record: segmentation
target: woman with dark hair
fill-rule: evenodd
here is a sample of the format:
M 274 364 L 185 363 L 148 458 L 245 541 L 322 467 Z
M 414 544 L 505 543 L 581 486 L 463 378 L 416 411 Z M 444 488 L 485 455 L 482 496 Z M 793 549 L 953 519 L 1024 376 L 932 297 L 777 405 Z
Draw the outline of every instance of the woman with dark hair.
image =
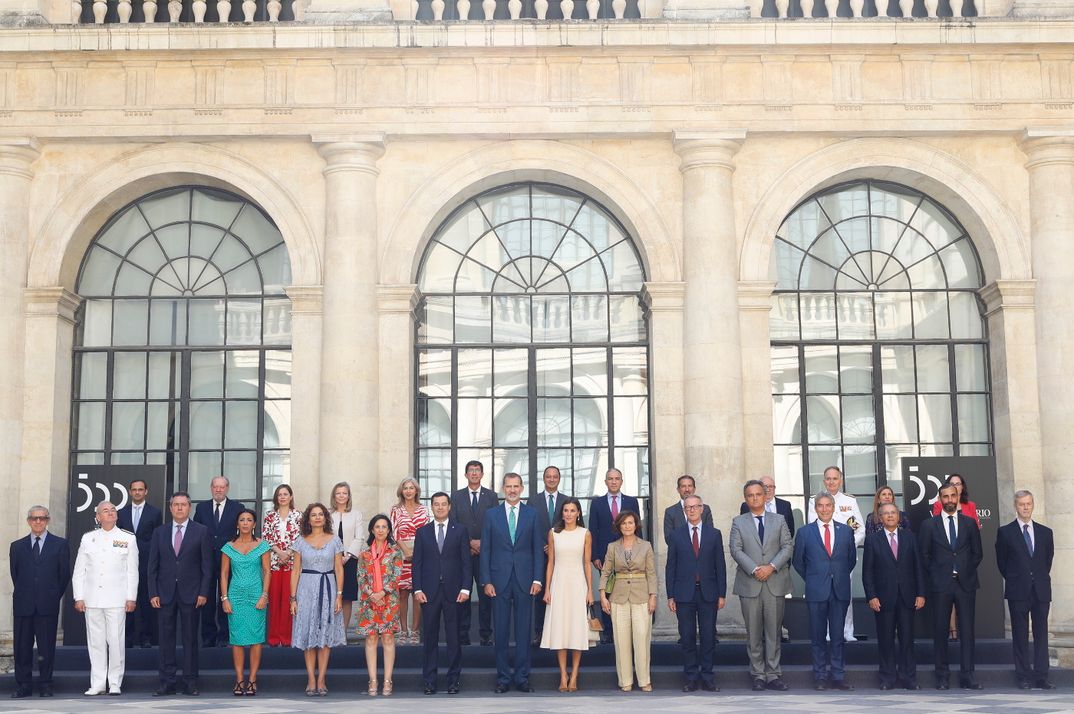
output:
M 368 524 L 367 548 L 359 556 L 358 579 L 359 601 L 357 634 L 365 638 L 365 655 L 369 679 L 367 692 L 370 697 L 378 693 L 377 666 L 377 650 L 378 640 L 383 642 L 384 660 L 383 696 L 390 696 L 394 690 L 392 678 L 395 656 L 395 635 L 400 631 L 398 583 L 403 571 L 403 554 L 392 537 L 390 520 L 385 514 L 376 514 Z
M 294 565 L 291 578 L 290 610 L 294 620 L 292 636 L 293 646 L 303 650 L 308 680 L 305 692 L 307 696 L 327 696 L 326 674 L 331 648 L 347 644 L 342 619 L 342 588 L 343 582 L 342 547 L 338 539 L 332 536 L 332 526 L 328 510 L 323 504 L 314 503 L 307 506 L 301 521 L 301 537 L 293 543 Z
M 619 687 L 624 691 L 632 691 L 635 671 L 641 691 L 652 691 L 650 668 L 651 618 L 656 609 L 657 587 L 654 552 L 651 544 L 637 536 L 641 523 L 639 514 L 629 509 L 619 513 L 613 524 L 613 532 L 621 537 L 609 545 L 601 574 L 599 589 L 602 610 L 612 617 Z
M 564 502 L 558 519 L 548 536 L 545 602 L 547 608 L 541 643 L 541 648 L 557 650 L 557 659 L 561 675 L 559 692 L 577 691 L 577 686 L 581 652 L 589 648 L 588 606 L 593 602 L 591 560 L 592 539 L 589 532 L 584 526 L 581 505 L 577 498 L 570 497 Z M 567 650 L 571 650 L 571 672 L 568 680 Z
M 229 635 L 236 678 L 233 695 L 257 695 L 257 676 L 260 665 L 262 645 L 266 637 L 266 610 L 269 598 L 270 566 L 270 547 L 266 541 L 255 536 L 256 513 L 248 508 L 242 510 L 237 517 L 235 536 L 222 547 L 220 589 L 222 608 L 228 617 Z M 248 677 L 244 676 L 246 647 L 250 647 L 250 668 Z
M 978 516 L 976 504 L 970 499 L 968 485 L 963 477 L 958 473 L 948 475 L 944 485 L 953 485 L 957 489 L 961 512 L 974 520 L 980 529 L 982 525 Z M 959 638 L 957 626 L 957 608 L 953 605 L 951 611 L 951 616 L 949 626 L 949 639 L 956 642 Z M 940 515 L 942 509 L 942 504 L 938 497 L 932 506 L 932 516 Z
M 346 481 L 337 483 L 333 488 L 331 502 L 333 531 L 337 536 L 343 547 L 344 578 L 343 583 L 343 619 L 345 632 L 349 626 L 352 612 L 353 601 L 358 599 L 357 582 L 357 557 L 363 548 L 364 535 L 361 531 L 364 521 L 361 511 L 353 506 L 350 485 Z
M 874 495 L 874 505 L 872 511 L 867 515 L 866 522 L 866 534 L 883 531 L 884 527 L 879 518 L 879 510 L 881 506 L 888 504 L 895 504 L 895 495 L 893 490 L 890 486 L 884 485 L 877 489 Z M 900 511 L 900 518 L 899 527 L 905 528 L 909 528 L 909 521 L 905 512 Z
M 292 545 L 300 536 L 300 514 L 295 508 L 292 488 L 286 484 L 280 484 L 274 491 L 271 510 L 265 514 L 261 535 L 271 548 L 271 577 L 269 585 L 268 628 L 267 642 L 271 646 L 291 646 L 292 620 L 288 601 L 292 571 Z

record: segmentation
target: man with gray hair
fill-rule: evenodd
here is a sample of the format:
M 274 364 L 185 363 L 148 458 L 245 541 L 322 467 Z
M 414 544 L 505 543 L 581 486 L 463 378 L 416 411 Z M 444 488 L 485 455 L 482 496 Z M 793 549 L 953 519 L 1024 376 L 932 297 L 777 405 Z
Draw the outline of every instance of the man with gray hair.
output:
M 833 465 L 825 468 L 822 477 L 824 490 L 833 500 L 835 504 L 833 518 L 836 522 L 846 524 L 852 529 L 856 547 L 862 547 L 865 539 L 865 522 L 856 499 L 844 492 L 844 475 L 839 467 Z M 856 641 L 854 634 L 853 604 L 850 600 L 844 622 L 844 639 L 847 643 Z M 814 498 L 811 498 L 807 506 L 806 513 L 807 523 L 813 523 L 817 518 L 814 506 Z
M 244 503 L 228 498 L 230 483 L 226 476 L 218 475 L 210 481 L 211 499 L 198 503 L 192 520 L 208 528 L 212 537 L 213 551 L 213 575 L 208 602 L 202 615 L 201 634 L 204 647 L 225 646 L 230 644 L 228 633 L 228 620 L 220 604 L 219 582 L 220 578 L 222 548 L 235 534 L 238 515 L 245 507 Z
M 135 535 L 117 527 L 118 511 L 112 503 L 105 501 L 96 506 L 96 519 L 101 529 L 85 533 L 81 540 L 73 572 L 72 585 L 75 610 L 85 614 L 88 652 L 90 660 L 90 685 L 84 695 L 91 696 L 107 693 L 114 696 L 120 695 L 125 668 L 125 640 L 126 614 L 135 610 L 139 580 L 139 551 Z

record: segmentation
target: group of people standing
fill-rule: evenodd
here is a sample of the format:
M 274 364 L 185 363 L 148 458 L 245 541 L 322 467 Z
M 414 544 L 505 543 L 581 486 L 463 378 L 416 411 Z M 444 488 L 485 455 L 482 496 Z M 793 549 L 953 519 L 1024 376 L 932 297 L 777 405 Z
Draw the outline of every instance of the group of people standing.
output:
M 228 497 L 229 483 L 223 475 L 211 481 L 212 498 L 192 509 L 188 493 L 171 494 L 168 523 L 148 501 L 146 483 L 134 481 L 124 509 L 104 501 L 95 508 L 99 529 L 83 535 L 72 573 L 67 540 L 47 532 L 48 509 L 35 505 L 27 514 L 30 535 L 11 544 L 17 697 L 30 696 L 33 644 L 38 643 L 40 696 L 52 696 L 51 672 L 60 599 L 70 582 L 76 610 L 85 613 L 91 665 L 89 695 L 121 694 L 125 645 L 151 646 L 155 620 L 160 649 L 159 697 L 178 693 L 177 639 L 183 641 L 182 692 L 197 696 L 199 628 L 202 646 L 231 645 L 237 696 L 256 696 L 262 646 L 290 646 L 304 651 L 308 696 L 326 696 L 330 649 L 346 644 L 346 631 L 356 614 L 356 634 L 365 640 L 369 696 L 391 695 L 396 642 L 423 642 L 423 693 L 438 692 L 438 637 L 443 624 L 447 649 L 446 693 L 460 692 L 461 646 L 469 644 L 471 595 L 478 600 L 480 644 L 496 646 L 497 692 L 530 691 L 530 645 L 557 651 L 562 693 L 578 690 L 581 654 L 599 637 L 615 644 L 618 684 L 623 691 L 652 689 L 649 659 L 652 621 L 657 605 L 656 557 L 643 535 L 639 501 L 622 493 L 623 474 L 615 468 L 606 473 L 607 494 L 592 499 L 586 527 L 581 501 L 559 492 L 560 472 L 554 465 L 543 470 L 544 488 L 522 503 L 523 477 L 513 472 L 503 476 L 503 499 L 482 484 L 483 464 L 473 460 L 465 466 L 467 485 L 452 494 L 437 491 L 425 508 L 417 481 L 403 479 L 392 509 L 365 522 L 345 481 L 334 485 L 329 506 L 315 501 L 299 511 L 290 485 L 277 486 L 259 532 L 256 512 Z M 979 690 L 974 674 L 974 609 L 981 550 L 979 522 L 964 479 L 954 474 L 940 490 L 935 516 L 913 533 L 888 487 L 877 490 L 873 512 L 863 521 L 855 499 L 842 493 L 842 473 L 833 466 L 824 471 L 825 490 L 809 500 L 807 525 L 797 531 L 789 502 L 777 498 L 772 477 L 745 482 L 740 515 L 732 520 L 727 548 L 737 568 L 733 590 L 742 607 L 753 690 L 787 690 L 780 666 L 784 609 L 794 567 L 806 584 L 815 689 L 847 689 L 843 653 L 851 595 L 850 575 L 862 545 L 865 597 L 877 620 L 881 689 L 918 688 L 913 652 L 913 612 L 933 600 L 936 687 L 948 689 L 947 639 L 961 641 L 960 685 Z M 716 615 L 725 606 L 727 585 L 723 538 L 689 475 L 676 482 L 680 500 L 664 512 L 666 606 L 676 615 L 684 662 L 684 691 L 718 691 L 713 670 Z M 1016 521 L 1001 528 L 995 547 L 1010 609 L 1018 686 L 1048 688 L 1047 628 L 1053 543 L 1050 529 L 1032 520 L 1033 495 L 1023 490 L 1015 494 Z M 1035 648 L 1029 654 L 1030 618 Z M 594 596 L 594 568 L 600 575 Z

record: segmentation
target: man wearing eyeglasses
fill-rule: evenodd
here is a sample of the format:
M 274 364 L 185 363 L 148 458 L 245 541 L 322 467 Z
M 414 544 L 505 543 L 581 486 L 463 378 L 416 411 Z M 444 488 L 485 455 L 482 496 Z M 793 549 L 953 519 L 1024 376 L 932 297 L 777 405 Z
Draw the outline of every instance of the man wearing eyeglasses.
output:
M 13 592 L 14 659 L 16 687 L 11 696 L 18 699 L 32 695 L 32 671 L 35 641 L 37 646 L 39 669 L 38 674 L 39 696 L 53 697 L 52 679 L 60 601 L 71 579 L 69 541 L 47 531 L 50 516 L 47 508 L 38 505 L 30 508 L 26 518 L 31 534 L 10 544 L 9 553 L 10 572 L 14 587 Z

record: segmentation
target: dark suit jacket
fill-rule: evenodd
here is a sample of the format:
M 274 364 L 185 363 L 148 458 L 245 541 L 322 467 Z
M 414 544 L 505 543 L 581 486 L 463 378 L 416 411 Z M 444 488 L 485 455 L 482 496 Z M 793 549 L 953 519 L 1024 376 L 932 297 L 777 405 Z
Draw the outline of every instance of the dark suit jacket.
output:
M 9 564 L 13 587 L 13 615 L 17 617 L 42 616 L 58 617 L 60 602 L 71 580 L 71 562 L 69 542 L 49 531 L 41 547 L 41 554 L 36 560 L 33 555 L 31 535 L 11 542 L 9 550 Z
M 211 499 L 201 502 L 197 506 L 192 520 L 206 527 L 212 538 L 212 547 L 215 553 L 219 553 L 224 545 L 234 537 L 236 529 L 236 523 L 239 513 L 246 507 L 243 503 L 229 498 L 225 501 L 218 527 L 215 518 L 215 502 Z
M 595 498 L 591 502 L 589 514 L 589 527 L 592 537 L 591 557 L 594 561 L 598 560 L 603 561 L 609 544 L 618 538 L 613 532 L 611 511 L 606 494 Z M 619 511 L 630 510 L 640 515 L 640 505 L 638 499 L 620 492 Z M 636 535 L 640 538 L 644 537 L 640 524 Z
M 412 561 L 413 592 L 421 590 L 430 601 L 443 587 L 445 598 L 452 603 L 461 589 L 469 590 L 473 583 L 469 539 L 466 529 L 456 521 L 449 518 L 445 533 L 443 552 L 438 550 L 436 538 L 436 524 L 435 519 L 416 531 Z
M 836 599 L 849 602 L 851 598 L 851 573 L 856 564 L 856 548 L 853 531 L 849 526 L 832 520 L 831 524 L 836 528 L 833 533 L 832 556 L 828 555 L 819 529 L 814 523 L 800 529 L 795 539 L 793 566 L 805 582 L 805 598 L 807 602 L 821 602 L 829 600 L 833 593 Z
M 543 547 L 547 541 L 537 531 L 535 510 L 520 502 L 516 522 L 516 538 L 512 544 L 507 518 L 507 505 L 503 504 L 491 510 L 486 514 L 481 540 L 479 583 L 483 586 L 490 582 L 500 594 L 506 592 L 511 580 L 515 579 L 519 587 L 527 592 L 533 582 L 544 583 L 544 556 Z
M 1029 601 L 1034 591 L 1039 602 L 1051 602 L 1051 587 L 1050 572 L 1054 555 L 1054 544 L 1053 533 L 1051 529 L 1033 520 L 1034 552 L 1030 557 L 1018 519 L 1001 527 L 998 532 L 995 546 L 998 570 L 1005 580 L 1004 597 L 1009 600 Z
M 665 509 L 663 521 L 663 536 L 666 544 L 670 544 L 670 537 L 673 532 L 678 529 L 686 526 L 687 522 L 681 503 L 676 503 Z M 713 521 L 711 511 L 708 505 L 704 505 L 703 509 L 701 522 L 713 527 Z
M 775 496 L 776 508 L 776 513 L 784 517 L 788 527 L 790 535 L 793 537 L 795 533 L 795 524 L 792 507 L 789 501 Z M 749 509 L 744 501 L 740 507 L 740 514 L 746 513 Z
M 946 529 L 946 514 L 932 517 L 922 523 L 919 532 L 919 543 L 930 592 L 945 592 L 953 585 L 952 571 L 957 568 L 959 586 L 966 591 L 979 589 L 977 570 L 983 556 L 981 538 L 976 521 L 958 512 L 956 549 L 952 550 Z
M 482 538 L 482 529 L 487 511 L 496 507 L 499 501 L 496 492 L 481 486 L 476 512 L 472 507 L 470 501 L 469 488 L 465 487 L 454 492 L 451 498 L 452 507 L 451 512 L 451 519 L 456 520 L 467 529 L 470 540 L 477 540 Z
M 924 570 L 913 531 L 900 527 L 897 531 L 898 547 L 898 561 L 893 557 L 886 530 L 867 534 L 863 549 L 863 567 L 862 574 L 866 600 L 878 598 L 882 607 L 889 608 L 900 604 L 913 610 L 915 597 L 925 597 L 926 592 Z
M 118 511 L 118 517 L 117 526 L 132 533 L 136 536 L 139 552 L 139 573 L 141 578 L 147 577 L 147 571 L 152 535 L 156 528 L 163 523 L 162 510 L 147 502 L 143 505 L 142 514 L 137 530 L 134 529 L 132 513 L 134 509 L 129 501 L 128 504 Z
M 527 503 L 530 507 L 534 508 L 537 519 L 537 526 L 539 534 L 543 534 L 544 541 L 547 542 L 547 534 L 555 524 L 554 522 L 549 520 L 547 496 L 543 488 L 539 493 L 531 495 Z M 563 506 L 568 497 L 560 491 L 557 490 L 554 509 L 556 521 L 561 518 Z
M 168 522 L 156 528 L 151 539 L 147 586 L 149 598 L 159 597 L 162 604 L 169 604 L 177 599 L 181 603 L 187 605 L 193 604 L 198 596 L 209 597 L 213 573 L 213 555 L 211 534 L 206 527 L 189 519 L 178 557 L 174 552 L 172 542 L 172 521 Z
M 702 598 L 706 602 L 715 602 L 720 598 L 726 597 L 726 569 L 721 531 L 702 523 L 700 534 L 700 553 L 695 557 L 693 550 L 690 527 L 684 527 L 674 531 L 668 549 L 665 576 L 668 597 L 685 602 L 693 600 L 696 581 L 700 578 Z

